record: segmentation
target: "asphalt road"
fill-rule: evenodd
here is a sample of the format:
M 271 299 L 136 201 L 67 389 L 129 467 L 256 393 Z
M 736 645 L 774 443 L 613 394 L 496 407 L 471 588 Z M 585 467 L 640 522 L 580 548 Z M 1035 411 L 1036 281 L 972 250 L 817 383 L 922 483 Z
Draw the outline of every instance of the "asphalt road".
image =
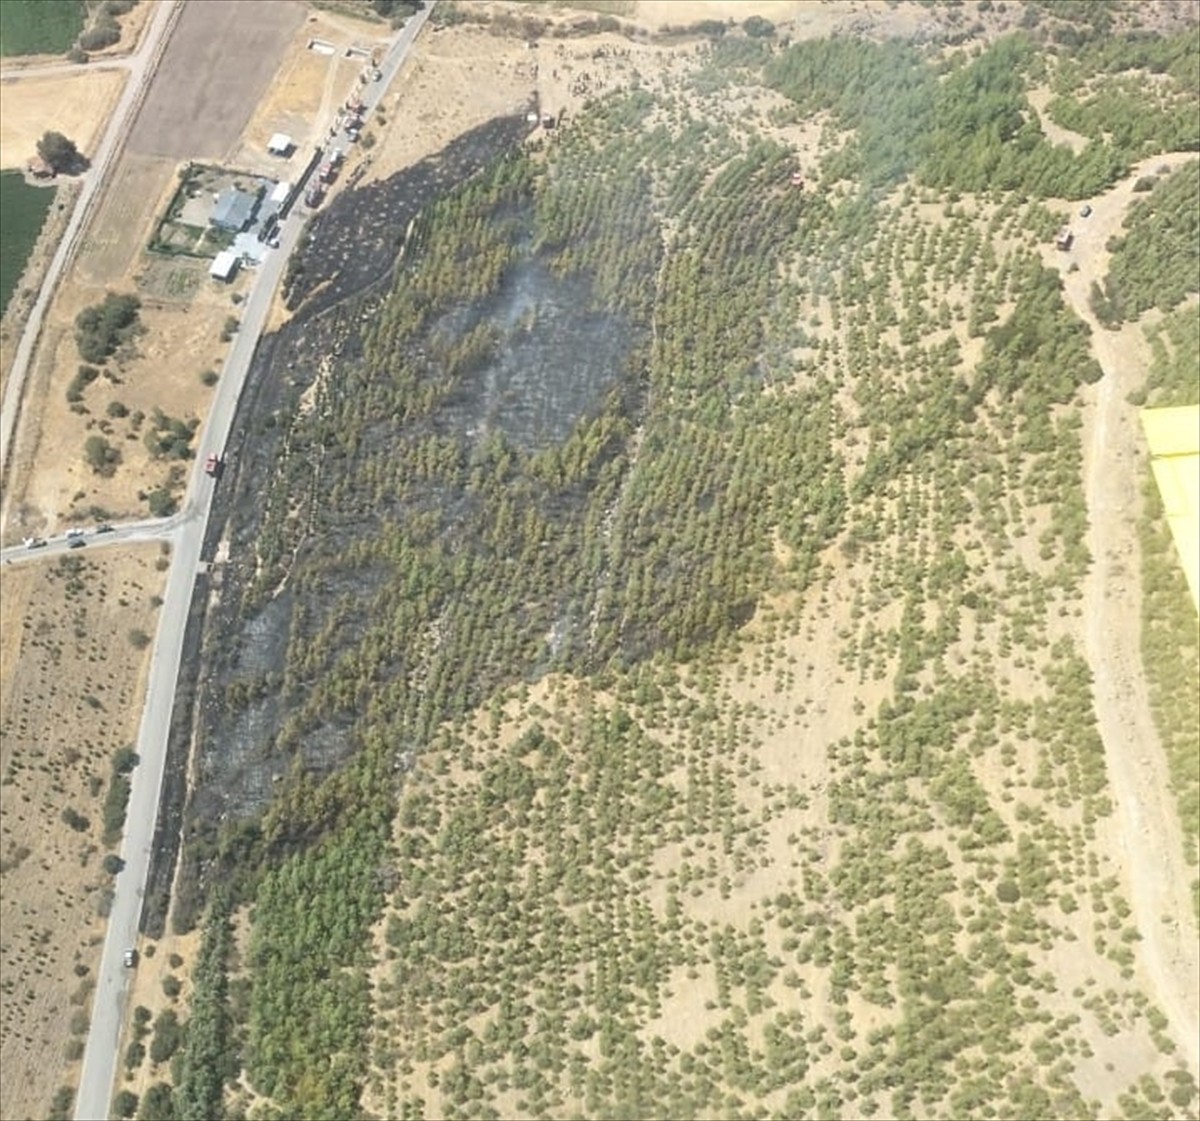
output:
M 174 518 L 117 526 L 111 534 L 84 536 L 89 550 L 130 540 L 171 539 L 174 549 L 156 635 L 137 750 L 141 762 L 133 773 L 126 829 L 121 854 L 126 868 L 118 875 L 96 987 L 75 1112 L 76 1121 L 94 1121 L 107 1117 L 120 1053 L 121 1031 L 132 986 L 122 958 L 126 949 L 136 945 L 166 758 L 169 728 L 181 658 L 185 628 L 216 481 L 204 473 L 203 462 L 210 450 L 223 453 L 250 365 L 288 259 L 303 233 L 306 211 L 298 206 L 279 230 L 279 245 L 261 264 L 242 310 L 242 322 L 222 371 L 209 414 L 204 425 L 183 508 Z M 409 20 L 381 63 L 382 77 L 361 96 L 372 109 L 383 96 L 432 8 L 432 4 Z M 41 550 L 9 549 L 2 558 L 25 564 L 32 556 L 54 555 L 67 549 L 66 539 L 58 538 Z
M 83 177 L 83 185 L 67 227 L 50 264 L 18 345 L 12 368 L 6 380 L 0 415 L 0 486 L 6 480 L 12 443 L 24 391 L 27 372 L 46 312 L 61 276 L 73 258 L 82 233 L 102 192 L 103 186 L 139 107 L 181 5 L 181 0 L 160 0 L 138 50 L 128 61 L 130 75 L 97 150 L 91 157 L 91 166 Z

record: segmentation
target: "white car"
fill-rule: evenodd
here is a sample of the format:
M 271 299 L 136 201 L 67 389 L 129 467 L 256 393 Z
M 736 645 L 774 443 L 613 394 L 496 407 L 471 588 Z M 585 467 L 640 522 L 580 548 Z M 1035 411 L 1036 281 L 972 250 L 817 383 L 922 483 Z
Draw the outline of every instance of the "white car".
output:
M 77 527 L 66 530 L 65 537 L 68 539 L 78 538 L 84 536 L 85 530 Z
M 124 951 L 123 958 L 124 967 L 130 968 L 135 967 L 137 960 L 137 951 L 133 948 L 128 948 Z

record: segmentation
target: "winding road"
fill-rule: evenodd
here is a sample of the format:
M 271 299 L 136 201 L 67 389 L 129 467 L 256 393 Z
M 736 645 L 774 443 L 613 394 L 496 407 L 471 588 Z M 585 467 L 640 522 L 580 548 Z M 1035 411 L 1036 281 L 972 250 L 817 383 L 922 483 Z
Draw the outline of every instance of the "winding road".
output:
M 1107 240 L 1120 232 L 1136 179 L 1163 166 L 1176 167 L 1197 157 L 1192 152 L 1150 158 L 1110 191 L 1090 201 L 1093 214 L 1072 224 L 1077 236 L 1071 256 L 1079 271 L 1063 273 L 1066 298 L 1076 314 L 1092 328 L 1092 349 L 1105 375 L 1097 385 L 1084 448 L 1085 488 L 1089 519 L 1087 543 L 1093 561 L 1083 590 L 1084 648 L 1094 679 L 1095 707 L 1114 799 L 1119 855 L 1123 862 L 1135 921 L 1142 938 L 1136 949 L 1154 1000 L 1168 1019 L 1170 1035 L 1193 1073 L 1200 1069 L 1200 945 L 1189 887 L 1197 871 L 1186 863 L 1177 808 L 1171 790 L 1168 766 L 1153 719 L 1140 652 L 1142 594 L 1138 572 L 1139 449 L 1142 443 L 1136 410 L 1127 399 L 1144 382 L 1148 350 L 1140 324 L 1127 324 L 1118 332 L 1106 330 L 1096 319 L 1088 303 L 1091 284 L 1108 273 Z

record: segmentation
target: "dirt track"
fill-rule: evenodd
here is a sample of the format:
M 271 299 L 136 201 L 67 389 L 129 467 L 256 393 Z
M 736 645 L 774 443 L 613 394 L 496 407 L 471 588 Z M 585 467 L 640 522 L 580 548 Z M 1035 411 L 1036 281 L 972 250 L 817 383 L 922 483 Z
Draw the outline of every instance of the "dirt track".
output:
M 304 7 L 289 0 L 250 4 L 231 0 L 209 0 L 186 6 L 160 66 L 161 81 L 155 87 L 156 100 L 148 101 L 128 139 L 129 153 L 182 158 L 223 158 L 239 139 L 259 100 L 264 96 L 290 40 L 305 17 Z
M 1135 410 L 1126 399 L 1144 381 L 1147 349 L 1140 324 L 1128 324 L 1118 333 L 1101 328 L 1087 303 L 1091 283 L 1104 278 L 1108 267 L 1107 240 L 1120 232 L 1136 179 L 1164 165 L 1175 166 L 1195 158 L 1191 153 L 1156 157 L 1146 161 L 1107 194 L 1092 201 L 1093 215 L 1073 223 L 1079 237 L 1071 257 L 1080 269 L 1065 276 L 1066 297 L 1077 314 L 1093 328 L 1093 351 L 1104 371 L 1089 420 L 1090 443 L 1085 435 L 1085 477 L 1092 567 L 1084 587 L 1085 650 L 1094 676 L 1095 705 L 1115 801 L 1116 849 L 1125 866 L 1135 918 L 1142 937 L 1137 949 L 1155 1000 L 1170 1021 L 1171 1034 L 1191 1069 L 1200 1065 L 1200 1013 L 1197 1006 L 1200 953 L 1189 887 L 1196 871 L 1187 865 L 1166 762 L 1152 717 L 1141 660 L 1140 637 L 1141 594 L 1136 519 L 1139 501 L 1141 437 Z

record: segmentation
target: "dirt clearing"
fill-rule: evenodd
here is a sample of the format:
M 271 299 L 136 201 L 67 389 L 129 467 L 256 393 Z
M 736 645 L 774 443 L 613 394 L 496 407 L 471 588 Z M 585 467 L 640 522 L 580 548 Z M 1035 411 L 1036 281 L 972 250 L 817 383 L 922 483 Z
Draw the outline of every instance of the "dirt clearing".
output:
M 230 0 L 209 0 L 202 4 L 187 4 L 166 50 L 145 105 L 127 142 L 130 153 L 157 156 L 224 159 L 235 145 L 273 77 L 287 44 L 304 19 L 304 7 L 286 0 L 264 4 L 245 4 Z
M 101 130 L 124 86 L 127 76 L 124 71 L 113 69 L 82 71 L 65 77 L 22 78 L 5 76 L 0 87 L 3 109 L 0 119 L 0 167 L 21 167 L 35 155 L 37 142 L 46 131 L 55 130 L 69 137 L 86 156 L 93 153 Z
M 126 154 L 120 162 L 96 214 L 83 237 L 75 267 L 77 276 L 85 283 L 101 286 L 117 285 L 126 278 L 137 257 L 144 248 L 177 183 L 175 162 L 167 159 Z
M 74 1077 L 104 931 L 101 915 L 111 877 L 102 869 L 104 802 L 116 749 L 135 742 L 150 652 L 137 634 L 153 634 L 157 616 L 151 598 L 163 590 L 160 545 L 145 545 L 5 569 L 0 609 L 0 699 L 4 704 L 0 742 L 0 862 L 5 880 L 0 907 L 0 949 L 5 965 L 0 994 L 0 1117 L 45 1117 L 55 1088 Z
M 62 290 L 47 329 L 30 385 L 30 420 L 19 435 L 14 462 L 11 536 L 51 532 L 95 505 L 109 517 L 146 517 L 149 509 L 137 495 L 167 483 L 172 467 L 187 469 L 187 460 L 152 459 L 144 441 L 158 410 L 179 421 L 202 420 L 214 390 L 200 379 L 205 370 L 220 371 L 229 346 L 219 338 L 227 319 L 238 314 L 231 297 L 244 289 L 248 276 L 230 286 L 220 285 L 207 276 L 206 261 L 146 258 L 139 274 L 140 321 L 145 328 L 127 359 L 111 358 L 104 373 L 85 388 L 82 413 L 68 403 L 65 391 L 79 364 L 72 323 L 79 311 L 102 300 L 105 290 L 73 284 Z M 95 474 L 84 461 L 83 446 L 90 435 L 103 435 L 120 452 L 120 462 L 111 478 Z
M 321 11 L 312 13 L 294 35 L 272 86 L 259 101 L 238 146 L 229 158 L 234 165 L 272 173 L 284 178 L 300 172 L 338 107 L 355 87 L 365 63 L 361 57 L 346 58 L 346 49 L 352 46 L 371 48 L 387 44 L 386 25 L 363 23 Z M 289 161 L 267 155 L 266 146 L 272 133 L 283 132 L 295 140 L 296 148 Z M 319 39 L 334 46 L 333 54 L 325 54 L 308 49 L 309 41 Z

